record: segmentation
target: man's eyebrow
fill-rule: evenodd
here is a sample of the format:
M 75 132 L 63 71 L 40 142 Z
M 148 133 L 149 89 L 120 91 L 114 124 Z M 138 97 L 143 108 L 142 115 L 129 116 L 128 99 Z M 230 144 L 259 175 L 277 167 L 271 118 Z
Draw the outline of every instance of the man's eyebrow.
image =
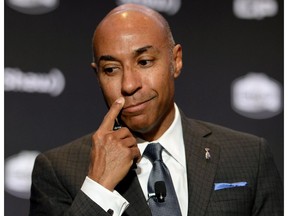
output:
M 100 61 L 116 61 L 118 60 L 114 57 L 110 55 L 102 55 L 104 56 L 100 56 L 98 60 L 98 64 Z
M 139 55 L 149 50 L 149 49 L 153 49 L 155 48 L 151 45 L 148 45 L 137 49 L 134 51 L 135 55 Z
M 152 45 L 148 45 L 143 47 L 142 47 L 135 50 L 134 53 L 135 56 L 141 55 L 142 53 L 146 52 L 150 49 L 155 49 Z M 118 59 L 110 55 L 103 55 L 99 57 L 97 62 L 99 63 L 101 61 L 118 61 Z

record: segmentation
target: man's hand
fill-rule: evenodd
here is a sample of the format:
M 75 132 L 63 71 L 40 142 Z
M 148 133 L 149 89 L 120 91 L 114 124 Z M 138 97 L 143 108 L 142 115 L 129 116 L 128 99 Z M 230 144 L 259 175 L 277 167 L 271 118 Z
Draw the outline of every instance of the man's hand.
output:
M 113 191 L 115 187 L 125 176 L 128 172 L 134 161 L 139 161 L 141 157 L 140 151 L 139 151 L 135 137 L 131 133 L 128 128 L 124 127 L 119 129 L 120 130 L 113 131 L 114 122 L 123 107 L 125 102 L 124 98 L 120 97 L 114 102 L 110 108 L 98 130 L 94 134 L 92 138 L 93 145 L 92 143 L 91 159 L 88 176 L 92 179 L 111 191 Z

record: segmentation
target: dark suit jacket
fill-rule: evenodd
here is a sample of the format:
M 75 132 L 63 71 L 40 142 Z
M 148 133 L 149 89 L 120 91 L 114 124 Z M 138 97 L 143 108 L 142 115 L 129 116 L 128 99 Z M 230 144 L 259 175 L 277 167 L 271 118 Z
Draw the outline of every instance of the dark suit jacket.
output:
M 267 215 L 272 216 L 283 215 L 283 192 L 282 183 L 265 140 L 255 136 L 235 131 L 209 123 L 188 119 L 181 113 L 187 164 L 189 203 L 188 216 L 231 216 Z M 30 216 L 37 216 L 44 215 L 48 216 L 67 215 L 83 216 L 110 215 L 84 194 L 80 189 L 88 171 L 91 143 L 91 133 L 71 143 L 39 155 L 36 160 L 33 172 L 30 205 Z M 131 170 L 122 182 L 117 186 L 116 190 L 129 201 L 130 205 L 123 215 L 130 216 L 146 216 L 151 215 L 135 172 Z M 223 183 L 248 182 L 247 186 L 214 191 L 214 183 Z M 211 160 L 205 160 L 205 147 L 210 148 Z

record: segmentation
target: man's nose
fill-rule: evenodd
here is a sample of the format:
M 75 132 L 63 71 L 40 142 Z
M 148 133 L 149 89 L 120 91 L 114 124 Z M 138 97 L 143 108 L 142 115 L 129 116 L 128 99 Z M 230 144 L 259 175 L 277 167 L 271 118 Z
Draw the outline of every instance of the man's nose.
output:
M 125 68 L 124 73 L 123 71 L 122 84 L 122 93 L 124 96 L 127 95 L 131 95 L 135 93 L 136 91 L 140 89 L 142 85 L 141 82 L 141 77 L 138 71 L 134 69 L 130 68 Z

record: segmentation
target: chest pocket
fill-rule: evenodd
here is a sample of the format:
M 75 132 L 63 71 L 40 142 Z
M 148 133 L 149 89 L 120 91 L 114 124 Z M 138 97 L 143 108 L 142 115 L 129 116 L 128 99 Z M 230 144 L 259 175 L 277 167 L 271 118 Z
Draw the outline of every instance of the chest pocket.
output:
M 251 189 L 248 187 L 237 187 L 233 188 L 225 189 L 214 191 L 213 192 L 211 196 L 206 215 L 212 215 L 231 216 L 235 215 L 240 216 L 240 215 L 247 216 L 251 214 L 251 211 L 253 203 L 253 195 Z

